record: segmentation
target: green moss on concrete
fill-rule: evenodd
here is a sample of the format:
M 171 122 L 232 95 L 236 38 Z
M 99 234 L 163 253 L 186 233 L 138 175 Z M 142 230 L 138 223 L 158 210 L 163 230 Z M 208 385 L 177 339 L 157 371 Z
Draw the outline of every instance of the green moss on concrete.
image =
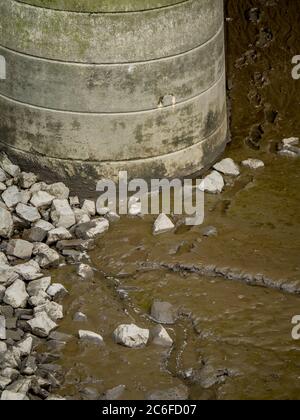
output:
M 116 12 L 135 11 L 148 10 L 172 5 L 184 2 L 189 0 L 18 0 L 18 1 L 36 6 L 55 9 L 82 12 Z

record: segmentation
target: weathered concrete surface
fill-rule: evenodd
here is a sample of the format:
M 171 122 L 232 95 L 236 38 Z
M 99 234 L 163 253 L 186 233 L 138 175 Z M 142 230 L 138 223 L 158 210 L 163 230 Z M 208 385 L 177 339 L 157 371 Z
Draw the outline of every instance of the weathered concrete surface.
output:
M 128 170 L 131 177 L 182 176 L 197 172 L 213 162 L 226 143 L 227 124 L 226 109 L 223 20 L 223 0 L 151 1 L 81 1 L 45 0 L 20 1 L 8 0 L 0 3 L 0 54 L 5 58 L 7 66 L 7 79 L 0 81 L 0 144 L 10 155 L 21 159 L 26 166 L 34 165 L 53 174 L 53 179 L 67 176 L 73 184 L 77 177 L 89 179 L 101 176 L 116 176 L 118 170 Z M 96 13 L 81 13 L 89 10 Z
M 13 0 L 7 0 L 0 3 L 0 11 L 1 19 L 0 34 L 1 44 L 13 50 L 35 56 L 56 60 L 86 63 L 123 63 L 153 60 L 163 57 L 177 55 L 198 47 L 213 37 L 223 23 L 223 0 L 190 0 L 168 8 L 156 9 L 139 13 L 77 13 L 46 9 L 39 7 L 31 7 Z
M 208 42 L 195 49 L 174 57 L 162 58 L 151 62 L 126 63 L 122 65 L 84 64 L 77 64 L 52 60 L 42 59 L 18 53 L 0 46 L 0 53 L 6 60 L 9 73 L 14 77 L 8 77 L 5 83 L 1 83 L 1 94 L 22 102 L 42 107 L 69 111 L 88 112 L 127 112 L 156 109 L 165 95 L 173 95 L 177 104 L 198 95 L 209 88 L 220 78 L 224 71 L 224 35 L 222 26 L 217 34 Z
M 36 153 L 55 158 L 62 158 L 86 161 L 115 161 L 153 157 L 184 149 L 210 136 L 222 123 L 226 115 L 226 108 L 224 92 L 224 77 L 222 77 L 215 86 L 201 95 L 182 103 L 175 107 L 167 107 L 143 112 L 121 113 L 84 113 L 62 112 L 27 105 L 11 100 L 0 95 L 0 106 L 2 110 L 0 118 L 0 137 L 9 140 L 9 144 L 18 149 L 32 153 Z
M 95 180 L 101 177 L 115 179 L 120 171 L 126 169 L 129 175 L 136 178 L 142 175 L 148 180 L 158 176 L 170 178 L 174 176 L 182 177 L 197 173 L 200 169 L 208 168 L 224 150 L 227 131 L 227 120 L 224 120 L 222 126 L 211 136 L 202 142 L 176 152 L 147 159 L 140 159 L 128 161 L 100 162 L 76 161 L 59 159 L 55 159 L 31 153 L 26 153 L 4 145 L 2 143 L 2 148 L 11 155 L 13 159 L 18 159 L 25 168 L 35 168 L 39 174 L 46 179 L 58 180 L 64 178 L 70 185 L 74 185 L 79 193 L 83 195 L 92 195 L 95 191 L 95 184 L 90 182 L 91 179 Z

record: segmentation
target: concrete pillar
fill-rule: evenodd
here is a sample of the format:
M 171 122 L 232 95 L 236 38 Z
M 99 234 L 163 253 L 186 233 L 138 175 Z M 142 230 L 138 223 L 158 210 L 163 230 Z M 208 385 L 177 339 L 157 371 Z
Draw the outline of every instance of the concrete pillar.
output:
M 227 134 L 224 51 L 223 0 L 19 0 L 0 1 L 0 54 L 6 62 L 6 78 L 0 81 L 0 140 L 2 148 L 32 169 L 32 164 L 47 177 L 64 178 L 73 185 L 80 179 L 81 186 L 90 179 L 97 180 L 100 176 L 113 177 L 121 170 L 127 170 L 131 177 L 162 177 L 185 176 L 196 172 L 211 164 L 225 147 Z

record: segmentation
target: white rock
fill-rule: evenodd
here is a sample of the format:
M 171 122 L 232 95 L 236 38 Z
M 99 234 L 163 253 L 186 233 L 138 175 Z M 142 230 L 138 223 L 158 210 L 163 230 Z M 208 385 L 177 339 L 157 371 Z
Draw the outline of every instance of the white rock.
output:
M 15 165 L 10 161 L 5 153 L 1 153 L 0 158 L 0 166 L 2 170 L 3 170 L 12 177 L 14 178 L 20 175 L 21 171 L 19 167 L 20 166 Z
M 47 188 L 47 184 L 43 182 L 39 182 L 34 184 L 33 184 L 31 188 L 30 187 L 30 192 L 32 195 L 39 191 L 44 190 Z
M 0 192 L 2 192 L 6 190 L 7 188 L 7 186 L 2 182 L 0 182 Z
M 21 259 L 27 259 L 31 258 L 33 249 L 33 244 L 27 241 L 26 241 L 19 239 L 14 239 L 10 240 L 7 246 L 7 254 Z
M 38 208 L 47 207 L 49 207 L 52 203 L 55 198 L 55 197 L 44 191 L 40 191 L 38 192 L 37 192 L 32 196 L 31 201 L 30 201 L 32 205 Z
M 5 190 L 2 195 L 2 198 L 6 205 L 6 206 L 10 208 L 15 207 L 18 203 L 22 202 L 23 197 L 17 186 L 13 185 Z
M 25 189 L 28 189 L 32 187 L 37 181 L 37 177 L 35 174 L 31 173 L 22 172 L 20 176 L 20 186 Z
M 0 182 L 3 183 L 6 181 L 7 177 L 4 171 L 0 168 Z
M 17 348 L 18 348 L 20 352 L 22 357 L 27 356 L 29 356 L 32 350 L 33 344 L 33 339 L 31 336 L 27 336 L 26 338 L 21 341 L 17 344 Z
M 33 319 L 27 322 L 31 329 L 33 334 L 39 337 L 44 338 L 48 337 L 49 335 L 57 326 L 48 316 L 45 312 L 41 312 L 36 315 Z
M 282 140 L 282 143 L 284 147 L 289 146 L 297 146 L 299 143 L 299 138 L 293 137 L 289 138 L 287 138 Z
M 34 224 L 34 228 L 35 227 L 39 228 L 47 232 L 51 231 L 51 230 L 55 229 L 54 225 L 48 222 L 43 220 L 39 220 Z
M 93 278 L 94 276 L 94 270 L 89 265 L 85 264 L 80 264 L 77 268 L 77 272 L 78 276 L 85 280 L 89 280 Z
M 0 355 L 7 352 L 7 347 L 6 343 L 0 341 Z
M 96 214 L 96 206 L 94 201 L 90 200 L 85 200 L 82 206 L 82 210 L 90 216 L 95 216 Z
M 62 227 L 69 228 L 75 224 L 76 222 L 74 213 L 66 199 L 63 200 L 59 199 L 55 199 L 53 202 L 52 206 L 51 217 L 53 222 L 55 223 L 56 227 Z
M 106 232 L 109 228 L 109 222 L 107 219 L 103 218 L 98 218 L 100 219 L 95 219 L 90 222 L 86 224 L 79 225 L 76 229 L 76 234 L 78 238 L 85 239 L 93 239 L 102 234 Z
M 293 151 L 288 149 L 288 148 L 283 148 L 285 149 L 280 150 L 278 153 L 279 155 L 287 157 L 291 157 L 294 158 L 298 156 L 298 154 Z M 288 146 L 289 148 L 292 147 L 294 146 Z
M 26 290 L 25 283 L 21 280 L 17 279 L 9 288 L 7 288 L 3 301 L 7 304 L 11 306 L 15 309 L 20 308 L 25 308 L 28 300 L 29 296 Z
M 96 227 L 91 229 L 87 235 L 89 239 L 92 239 L 96 237 L 101 234 L 105 233 L 109 228 L 109 221 L 103 218 L 98 218 L 100 219 L 95 219 L 94 222 L 96 223 Z
M 155 235 L 157 235 L 171 231 L 175 228 L 175 226 L 168 216 L 164 214 L 160 214 L 156 220 L 154 224 L 153 233 Z
M 222 176 L 219 172 L 215 171 L 212 171 L 208 176 L 203 179 L 199 186 L 200 191 L 212 193 L 216 194 L 222 192 L 223 189 L 225 185 L 224 180 Z
M 0 340 L 6 340 L 6 320 L 4 316 L 0 315 Z
M 60 258 L 60 256 L 57 251 L 56 251 L 52 249 L 47 245 L 43 243 L 36 243 L 34 246 L 33 250 L 33 254 L 36 255 L 36 261 L 42 269 L 43 268 L 47 268 L 55 266 L 58 266 Z
M 20 203 L 19 203 L 16 208 L 16 214 L 23 219 L 31 223 L 37 222 L 37 221 L 41 219 L 41 216 L 37 208 Z
M 7 401 L 28 400 L 28 398 L 25 393 L 18 393 L 6 390 L 2 392 L 1 399 L 3 401 Z
M 106 216 L 110 211 L 111 210 L 107 207 L 101 207 L 97 206 L 97 202 L 96 205 L 97 214 L 101 216 Z
M 13 219 L 9 211 L 0 207 L 0 236 L 6 238 L 12 237 L 11 236 L 13 232 Z
M 76 221 L 76 224 L 81 224 L 90 222 L 91 220 L 90 216 L 84 211 L 81 209 L 74 209 L 74 213 Z
M 6 255 L 2 252 L 0 252 L 0 264 L 8 264 L 8 261 Z
M 11 178 L 7 180 L 6 181 L 5 183 L 7 187 L 8 188 L 12 186 L 16 184 L 14 184 L 14 180 L 15 179 Z
M 70 233 L 67 229 L 63 227 L 59 227 L 52 230 L 48 233 L 48 237 L 47 242 L 48 245 L 51 245 L 61 240 L 67 240 L 72 239 L 72 235 Z
M 121 325 L 115 330 L 113 334 L 115 342 L 130 348 L 139 348 L 145 346 L 148 342 L 150 335 L 150 331 L 147 329 L 142 329 L 133 324 L 128 325 Z
M 47 289 L 47 293 L 53 300 L 57 300 L 60 299 L 64 297 L 68 294 L 68 292 L 64 286 L 60 284 L 54 283 Z
M 173 345 L 173 341 L 169 334 L 168 333 L 165 328 L 160 325 L 158 325 L 151 331 L 152 341 L 155 345 L 157 345 L 165 347 L 170 347 Z
M 26 191 L 21 191 L 21 201 L 19 201 L 23 204 L 28 204 L 29 201 L 31 197 L 31 192 L 30 194 L 29 190 L 24 190 Z
M 46 292 L 49 287 L 50 287 L 51 283 L 51 277 L 43 277 L 43 278 L 33 281 L 30 282 L 27 287 L 27 291 L 30 296 L 34 296 L 39 294 L 42 290 L 42 292 Z
M 242 163 L 242 165 L 251 169 L 257 170 L 255 169 L 263 168 L 265 166 L 264 162 L 258 159 L 250 159 L 252 158 L 245 160 Z
M 36 295 L 31 296 L 28 301 L 29 305 L 34 308 L 39 306 L 43 305 L 49 301 L 50 297 L 47 293 L 43 291 L 39 291 Z
M 19 277 L 18 275 L 14 270 L 14 268 L 9 266 L 10 265 L 2 264 L 0 266 L 0 284 L 4 285 L 6 287 L 10 286 L 15 281 L 20 278 Z
M 43 277 L 39 264 L 35 261 L 32 260 L 27 263 L 18 265 L 13 267 L 13 271 L 18 274 L 26 281 L 30 281 L 39 279 L 39 278 Z
M 68 200 L 70 192 L 69 188 L 64 184 L 60 182 L 54 184 L 48 185 L 44 188 L 48 193 L 54 196 L 58 199 L 63 200 Z
M 214 169 L 219 172 L 223 173 L 224 175 L 239 176 L 240 174 L 240 170 L 237 164 L 230 158 L 225 158 L 227 159 L 224 159 L 220 162 L 214 165 Z
M 104 344 L 104 341 L 102 336 L 96 333 L 90 331 L 80 330 L 79 331 L 78 336 L 79 334 L 79 339 L 83 341 L 87 341 L 100 345 Z
M 55 302 L 51 302 L 49 301 L 39 306 L 35 307 L 34 312 L 36 316 L 39 313 L 44 312 L 48 315 L 51 320 L 55 322 L 55 321 L 63 319 L 63 307 Z

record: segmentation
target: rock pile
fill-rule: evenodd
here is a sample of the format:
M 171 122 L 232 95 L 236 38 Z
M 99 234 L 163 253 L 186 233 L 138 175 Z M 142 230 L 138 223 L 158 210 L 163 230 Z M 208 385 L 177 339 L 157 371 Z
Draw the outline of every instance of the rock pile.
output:
M 68 292 L 62 284 L 52 284 L 51 279 L 42 270 L 58 266 L 62 263 L 78 263 L 78 273 L 83 279 L 92 278 L 93 272 L 90 267 L 80 263 L 86 251 L 92 248 L 97 237 L 107 231 L 110 223 L 108 218 L 97 215 L 95 202 L 85 200 L 81 208 L 78 197 L 70 197 L 69 189 L 61 182 L 50 185 L 40 182 L 34 174 L 22 172 L 20 168 L 12 163 L 5 154 L 0 154 L 0 369 L 0 400 L 56 399 L 53 393 L 59 385 L 59 380 L 53 372 L 52 366 L 46 355 L 39 354 L 36 349 L 44 340 L 62 343 L 67 339 L 64 335 L 56 332 L 57 324 L 63 317 L 63 309 L 61 302 Z M 85 331 L 79 331 L 79 339 L 95 342 L 101 344 L 103 340 L 101 336 Z

